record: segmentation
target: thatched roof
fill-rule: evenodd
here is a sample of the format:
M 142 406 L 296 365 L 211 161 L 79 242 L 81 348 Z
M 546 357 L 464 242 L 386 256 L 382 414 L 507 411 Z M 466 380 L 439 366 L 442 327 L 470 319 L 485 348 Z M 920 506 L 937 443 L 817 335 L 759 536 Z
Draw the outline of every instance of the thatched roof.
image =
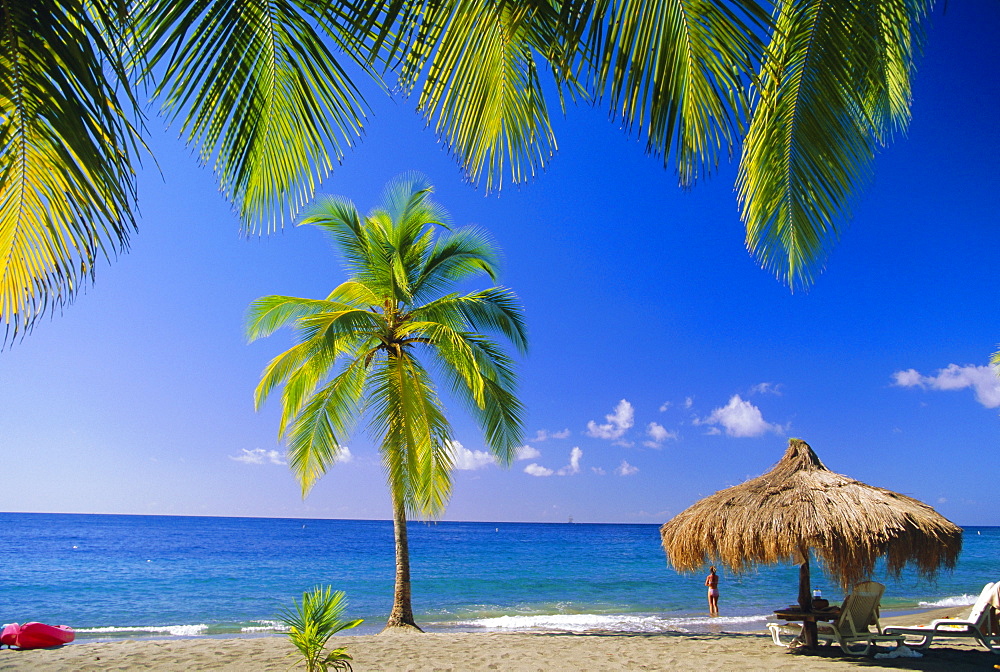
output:
M 792 438 L 784 456 L 768 473 L 700 500 L 661 527 L 661 539 L 670 563 L 679 571 L 692 571 L 712 562 L 740 572 L 761 564 L 788 562 L 800 564 L 807 560 L 806 549 L 811 548 L 827 572 L 844 589 L 871 576 L 877 559 L 885 555 L 888 571 L 896 576 L 908 562 L 924 575 L 931 575 L 940 567 L 953 568 L 961 548 L 961 529 L 925 504 L 910 497 L 881 488 L 870 486 L 827 469 L 806 442 Z

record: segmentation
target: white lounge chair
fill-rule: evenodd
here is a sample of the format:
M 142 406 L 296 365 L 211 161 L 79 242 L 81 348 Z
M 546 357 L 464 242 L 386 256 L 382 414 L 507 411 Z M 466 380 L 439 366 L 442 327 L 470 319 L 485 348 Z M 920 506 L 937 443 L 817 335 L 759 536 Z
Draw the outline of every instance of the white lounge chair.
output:
M 895 642 L 897 647 L 903 642 L 903 636 L 884 633 L 879 622 L 879 613 L 880 601 L 885 589 L 883 584 L 869 581 L 856 584 L 851 593 L 845 598 L 839 618 L 830 623 L 818 623 L 818 639 L 828 644 L 837 643 L 846 654 L 858 656 L 866 656 L 878 642 Z M 871 625 L 876 629 L 873 633 Z M 863 648 L 857 649 L 860 644 Z
M 885 633 L 920 638 L 914 642 L 906 641 L 907 646 L 917 649 L 927 649 L 935 638 L 944 638 L 971 637 L 993 653 L 1000 654 L 1000 632 L 996 631 L 995 609 L 1000 606 L 1000 583 L 987 583 L 966 619 L 937 619 L 924 626 L 890 626 L 885 629 Z
M 903 641 L 904 637 L 900 635 L 888 635 L 882 631 L 878 618 L 879 603 L 886 586 L 876 582 L 863 582 L 856 585 L 852 591 L 844 600 L 839 616 L 832 623 L 818 622 L 818 641 L 829 645 L 837 643 L 846 654 L 857 656 L 867 655 L 878 642 L 896 642 L 897 646 Z M 785 624 L 767 623 L 775 643 L 782 646 L 794 646 L 798 644 L 797 638 L 787 643 L 782 641 L 780 636 L 800 632 Z M 875 626 L 874 633 L 870 628 L 871 624 Z

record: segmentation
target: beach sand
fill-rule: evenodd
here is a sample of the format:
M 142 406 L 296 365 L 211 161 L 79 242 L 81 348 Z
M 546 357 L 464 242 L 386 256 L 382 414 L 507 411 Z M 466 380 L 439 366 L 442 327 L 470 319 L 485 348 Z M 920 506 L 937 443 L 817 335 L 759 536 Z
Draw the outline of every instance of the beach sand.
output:
M 817 652 L 799 653 L 775 646 L 765 632 L 704 634 L 679 633 L 639 634 L 590 632 L 586 633 L 406 633 L 338 638 L 334 645 L 349 647 L 356 671 L 492 671 L 517 672 L 561 670 L 789 670 L 925 670 L 937 672 L 993 669 L 1000 658 L 964 639 L 942 640 L 921 657 L 880 660 L 845 656 L 838 647 L 825 647 Z M 76 643 L 57 649 L 25 651 L 0 650 L 0 670 L 54 671 L 141 670 L 185 671 L 192 670 L 265 671 L 285 672 L 293 668 L 292 647 L 285 637 L 157 640 Z M 883 624 L 898 623 L 913 624 L 968 611 L 966 607 L 883 619 Z

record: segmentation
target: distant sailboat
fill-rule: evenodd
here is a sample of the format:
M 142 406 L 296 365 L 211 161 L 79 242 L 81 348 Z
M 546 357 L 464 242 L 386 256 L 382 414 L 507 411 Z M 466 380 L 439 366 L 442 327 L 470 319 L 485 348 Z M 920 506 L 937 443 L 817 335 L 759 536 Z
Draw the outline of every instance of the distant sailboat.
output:
M 569 521 L 567 522 L 571 524 L 575 522 L 574 521 L 573 516 L 569 516 L 568 520 Z

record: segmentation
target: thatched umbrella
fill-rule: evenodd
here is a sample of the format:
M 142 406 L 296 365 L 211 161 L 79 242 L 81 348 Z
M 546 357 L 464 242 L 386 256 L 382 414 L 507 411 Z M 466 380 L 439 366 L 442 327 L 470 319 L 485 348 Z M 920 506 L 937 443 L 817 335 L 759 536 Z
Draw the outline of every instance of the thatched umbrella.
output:
M 838 582 L 846 594 L 852 584 L 871 576 L 878 558 L 885 556 L 888 571 L 896 577 L 909 562 L 923 575 L 933 575 L 939 567 L 953 568 L 961 549 L 961 529 L 924 504 L 908 496 L 865 484 L 827 469 L 806 442 L 792 438 L 784 456 L 770 471 L 758 477 L 700 500 L 661 527 L 661 539 L 671 565 L 680 571 L 693 571 L 711 562 L 721 564 L 738 573 L 757 565 L 790 562 L 800 565 L 799 605 L 807 612 L 810 608 L 809 552 L 811 548 L 828 574 Z

